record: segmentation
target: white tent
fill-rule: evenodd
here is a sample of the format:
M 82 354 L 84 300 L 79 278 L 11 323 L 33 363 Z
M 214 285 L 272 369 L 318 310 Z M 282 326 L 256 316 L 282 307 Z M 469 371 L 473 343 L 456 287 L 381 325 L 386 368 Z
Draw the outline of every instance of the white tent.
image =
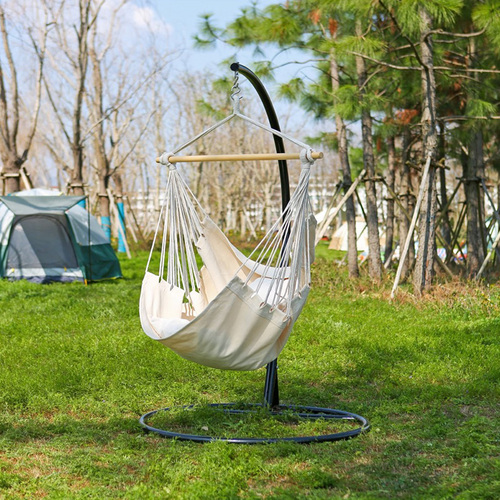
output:
M 330 242 L 329 249 L 347 251 L 348 249 L 348 231 L 347 222 L 343 222 L 341 226 L 334 232 Z M 360 217 L 356 217 L 356 224 L 357 246 L 358 251 L 368 251 L 368 233 L 366 223 L 364 219 Z

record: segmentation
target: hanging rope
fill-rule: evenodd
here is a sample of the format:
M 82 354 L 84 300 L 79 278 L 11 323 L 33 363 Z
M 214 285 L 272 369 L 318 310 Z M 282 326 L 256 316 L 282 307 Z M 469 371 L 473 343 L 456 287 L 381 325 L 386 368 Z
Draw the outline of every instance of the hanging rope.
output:
M 231 99 L 233 102 L 233 113 L 236 114 L 240 113 L 240 102 L 243 97 L 241 94 L 241 90 L 239 87 L 239 75 L 238 71 L 235 71 L 234 74 L 233 85 L 231 91 Z
M 267 303 L 290 314 L 293 297 L 310 282 L 310 265 L 313 257 L 312 253 L 315 225 L 312 221 L 313 217 L 308 192 L 310 168 L 314 161 L 310 149 L 301 151 L 302 170 L 297 187 L 284 211 L 252 253 L 247 259 L 240 252 L 236 254 L 241 264 L 235 275 L 241 274 L 244 269 L 244 282 Z M 160 215 L 163 232 L 158 277 L 171 285 L 184 290 L 186 299 L 190 301 L 191 293 L 201 289 L 200 276 L 196 262 L 195 248 L 203 234 L 203 220 L 207 215 L 173 164 L 169 164 L 168 176 L 164 202 Z M 156 229 L 153 241 L 154 246 L 161 225 L 160 221 Z M 152 250 L 148 260 L 147 271 L 151 262 Z

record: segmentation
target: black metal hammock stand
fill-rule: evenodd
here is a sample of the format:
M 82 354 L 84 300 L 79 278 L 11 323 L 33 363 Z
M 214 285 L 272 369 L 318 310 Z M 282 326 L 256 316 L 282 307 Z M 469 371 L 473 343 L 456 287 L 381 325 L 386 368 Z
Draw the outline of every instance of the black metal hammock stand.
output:
M 279 348 L 272 346 L 267 348 L 267 364 L 263 403 L 239 405 L 232 403 L 219 403 L 208 405 L 206 409 L 228 416 L 245 416 L 262 415 L 266 418 L 281 419 L 286 420 L 291 418 L 294 422 L 321 421 L 346 424 L 350 430 L 332 433 L 317 433 L 313 435 L 285 437 L 223 437 L 179 432 L 158 428 L 150 423 L 154 416 L 173 415 L 176 411 L 187 412 L 194 411 L 198 408 L 194 405 L 164 408 L 146 413 L 138 420 L 145 431 L 152 432 L 164 437 L 197 442 L 225 441 L 232 443 L 245 444 L 286 442 L 307 443 L 343 440 L 353 438 L 370 429 L 368 421 L 362 416 L 336 409 L 310 406 L 283 405 L 279 403 L 277 357 L 288 336 L 289 332 L 305 301 L 305 296 L 301 305 L 297 305 L 297 300 L 291 298 L 292 291 L 296 290 L 296 296 L 307 295 L 306 288 L 299 279 L 303 279 L 304 271 L 315 248 L 306 242 L 308 238 L 314 239 L 314 231 L 309 237 L 309 231 L 315 221 L 308 209 L 310 207 L 307 195 L 307 188 L 309 169 L 315 158 L 320 158 L 321 154 L 306 150 L 300 156 L 303 168 L 299 185 L 292 198 L 290 194 L 288 172 L 283 137 L 290 138 L 281 132 L 276 113 L 270 98 L 262 83 L 250 69 L 238 63 L 232 63 L 231 68 L 235 73 L 235 94 L 239 93 L 237 86 L 237 76 L 239 72 L 248 79 L 257 92 L 265 108 L 269 120 L 270 128 L 253 121 L 239 114 L 239 105 L 235 102 L 235 111 L 232 116 L 219 123 L 224 123 L 236 115 L 272 133 L 277 154 L 269 155 L 278 159 L 280 176 L 283 215 L 275 228 L 284 227 L 279 234 L 281 246 L 278 255 L 278 262 L 286 260 L 287 264 L 280 264 L 274 269 L 262 263 L 242 260 L 241 267 L 237 268 L 238 273 L 217 297 L 220 303 L 226 292 L 244 296 L 244 285 L 252 286 L 251 281 L 259 278 L 253 283 L 269 281 L 271 270 L 282 278 L 279 284 L 273 283 L 267 290 L 267 295 L 263 295 L 258 286 L 254 295 L 243 297 L 249 303 L 258 293 L 265 298 L 266 310 L 269 314 L 284 314 L 277 309 L 283 309 L 285 301 L 290 309 L 290 324 L 285 335 L 279 332 L 278 344 Z M 154 308 L 166 307 L 159 302 L 168 300 L 161 295 L 147 296 L 148 287 L 159 288 L 163 295 L 167 294 L 170 300 L 174 300 L 176 287 L 173 282 L 184 290 L 189 289 L 188 283 L 192 282 L 197 272 L 192 265 L 185 274 L 171 262 L 169 256 L 169 266 L 173 265 L 176 271 L 168 276 L 165 282 L 157 276 L 146 274 L 141 293 L 141 321 L 143 328 L 148 335 L 159 340 L 156 331 L 158 320 L 150 322 L 146 312 L 148 302 Z M 185 333 L 180 348 L 174 339 L 160 340 L 184 357 L 208 366 L 231 369 L 254 369 L 266 363 L 253 366 L 249 360 L 240 358 L 220 361 L 216 359 L 211 361 L 209 357 L 200 359 L 181 350 L 187 340 L 197 338 L 196 319 L 190 323 L 186 319 L 181 325 L 181 330 Z M 165 222 L 169 211 L 174 212 L 182 203 L 185 210 L 194 212 L 194 208 L 187 199 L 184 188 L 175 185 L 180 182 L 173 173 L 175 161 L 194 161 L 183 157 L 176 157 L 171 153 L 164 153 L 164 163 L 170 168 L 173 179 L 172 184 L 176 190 L 176 195 L 180 195 L 180 201 L 175 200 L 172 207 L 166 207 Z M 184 307 L 187 311 L 184 316 L 189 317 L 188 313 L 196 310 L 199 294 L 193 290 L 190 294 L 180 294 Z M 200 222 L 193 218 L 194 222 L 187 224 L 190 233 L 203 236 L 210 231 L 210 227 L 204 226 L 200 228 L 196 227 Z M 223 236 L 215 240 L 220 249 L 232 257 L 239 255 L 227 240 L 221 243 Z M 189 252 L 193 242 L 189 242 L 185 247 L 184 253 L 180 250 L 184 262 L 189 260 Z M 247 280 L 243 283 L 238 276 L 242 276 L 242 270 L 253 265 L 253 270 L 241 279 Z M 213 316 L 214 322 L 219 324 L 220 330 L 222 320 L 220 312 Z M 177 240 L 170 239 L 170 244 L 176 248 L 183 245 Z M 211 313 L 209 306 L 202 312 L 205 320 Z M 190 144 L 215 128 L 215 126 L 196 137 Z M 301 238 L 301 246 L 292 246 L 297 238 Z M 299 224 L 292 221 L 293 216 L 304 222 Z M 159 264 L 162 271 L 158 274 L 162 277 L 164 262 Z M 273 294 L 277 298 L 273 303 L 269 297 Z M 291 294 L 289 299 L 284 298 L 287 293 Z M 236 97 L 239 103 L 239 96 L 233 94 L 232 98 Z M 298 141 L 293 141 L 297 144 L 307 147 Z M 301 181 L 305 188 L 300 191 Z M 300 261 L 298 264 L 293 262 L 293 258 Z M 176 152 L 187 147 L 183 145 Z M 249 353 L 249 359 L 251 359 L 253 354 Z M 294 278 L 298 274 L 302 278 Z M 186 295 L 189 299 L 186 305 Z M 163 236 L 165 245 L 165 231 Z M 191 329 L 190 324 L 194 325 Z

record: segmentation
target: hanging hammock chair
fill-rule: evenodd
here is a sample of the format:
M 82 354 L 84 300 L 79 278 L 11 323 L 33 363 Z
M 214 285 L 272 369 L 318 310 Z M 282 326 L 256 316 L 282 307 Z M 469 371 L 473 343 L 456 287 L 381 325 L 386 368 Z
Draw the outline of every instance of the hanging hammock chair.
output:
M 140 301 L 140 316 L 142 327 L 147 335 L 167 346 L 185 359 L 215 368 L 237 370 L 255 370 L 276 359 L 287 341 L 293 325 L 305 304 L 309 290 L 311 263 L 314 259 L 314 241 L 316 224 L 308 195 L 310 168 L 316 158 L 321 156 L 305 144 L 255 121 L 240 113 L 237 104 L 233 113 L 172 152 L 163 154 L 159 161 L 169 167 L 165 196 L 142 286 Z M 232 245 L 223 233 L 205 212 L 190 190 L 176 166 L 177 162 L 201 160 L 199 157 L 183 157 L 174 155 L 202 137 L 234 119 L 239 119 L 285 138 L 303 148 L 300 154 L 286 156 L 300 158 L 302 167 L 298 184 L 286 208 L 250 256 L 246 257 Z M 154 246 L 161 227 L 163 235 L 158 273 L 149 271 Z M 273 155 L 227 155 L 235 159 L 261 158 Z M 195 247 L 203 262 L 201 270 L 197 268 Z M 213 157 L 205 156 L 202 160 L 207 161 Z
M 235 63 L 230 67 L 236 73 L 232 97 L 234 104 L 233 113 L 170 153 L 164 153 L 157 161 L 169 167 L 165 195 L 142 285 L 140 300 L 140 319 L 143 330 L 150 337 L 167 346 L 182 357 L 200 364 L 221 369 L 242 370 L 255 370 L 267 364 L 264 404 L 249 404 L 243 409 L 233 403 L 215 403 L 207 406 L 226 415 L 254 414 L 263 407 L 270 416 L 291 415 L 302 421 L 327 420 L 334 423 L 359 423 L 359 427 L 343 432 L 279 438 L 219 437 L 171 431 L 154 427 L 149 423 L 150 419 L 161 412 L 170 412 L 173 408 L 150 411 L 138 420 L 145 431 L 176 439 L 200 442 L 219 440 L 242 444 L 267 443 L 286 441 L 305 443 L 349 439 L 369 430 L 369 424 L 364 417 L 340 410 L 307 406 L 280 405 L 277 372 L 277 358 L 284 346 L 308 296 L 310 281 L 310 266 L 314 259 L 316 221 L 312 213 L 308 190 L 311 165 L 323 154 L 314 151 L 307 145 L 281 132 L 270 98 L 256 75 L 243 65 Z M 234 246 L 206 213 L 187 185 L 176 166 L 178 162 L 239 161 L 244 160 L 279 160 L 283 208 L 278 219 L 248 258 Z M 237 118 L 273 134 L 278 153 L 205 156 L 177 156 L 178 153 L 219 127 Z M 239 107 L 238 69 L 242 71 L 256 89 L 266 109 L 272 128 L 241 114 Z M 287 159 L 300 159 L 302 168 L 296 189 L 290 198 L 286 163 Z M 153 253 L 159 233 L 162 237 L 158 270 L 150 270 Z M 301 148 L 300 153 L 284 153 L 283 139 L 287 139 Z M 184 411 L 194 410 L 194 404 L 180 407 Z M 197 264 L 197 253 L 204 263 L 200 270 Z

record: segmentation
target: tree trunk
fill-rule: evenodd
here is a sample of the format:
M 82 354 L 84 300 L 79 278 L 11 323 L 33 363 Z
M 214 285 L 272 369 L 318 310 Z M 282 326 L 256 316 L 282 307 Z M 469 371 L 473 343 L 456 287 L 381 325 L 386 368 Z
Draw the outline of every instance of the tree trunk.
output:
M 4 183 L 2 195 L 20 191 L 21 187 L 21 168 L 26 161 L 32 145 L 37 125 L 41 99 L 42 78 L 48 29 L 47 16 L 45 20 L 42 41 L 40 45 L 31 38 L 38 60 L 38 64 L 34 106 L 30 124 L 21 123 L 21 117 L 20 108 L 23 101 L 19 91 L 16 59 L 18 55 L 22 64 L 25 64 L 25 58 L 21 52 L 11 52 L 10 39 L 4 6 L 0 3 L 0 32 L 2 41 L 0 63 L 0 155 L 3 165 L 3 173 Z M 23 148 L 18 148 L 18 133 L 22 128 L 23 134 Z M 4 62 L 9 68 L 7 80 L 2 66 Z M 29 30 L 36 26 L 29 26 Z M 44 7 L 45 14 L 48 14 Z
M 110 206 L 110 201 L 107 192 L 109 185 L 109 178 L 101 176 L 99 176 L 99 194 L 98 192 L 99 200 L 100 211 L 101 221 L 101 225 L 105 233 L 111 242 L 111 229 Z
M 71 172 L 71 181 L 70 185 L 71 191 L 73 195 L 84 195 L 83 172 L 83 148 L 81 145 L 73 148 L 73 168 Z
M 92 75 L 93 97 L 90 108 L 92 113 L 91 116 L 95 124 L 92 137 L 94 153 L 95 167 L 97 171 L 99 187 L 98 194 L 99 198 L 101 221 L 101 226 L 111 242 L 112 230 L 113 226 L 110 215 L 110 200 L 108 196 L 108 190 L 110 183 L 111 174 L 110 163 L 106 150 L 104 124 L 104 106 L 103 101 L 104 89 L 101 65 L 101 61 L 98 56 L 96 50 L 96 23 L 90 35 L 90 41 L 88 49 L 89 58 L 92 65 Z M 111 138 L 111 145 L 115 141 Z
M 264 210 L 265 218 L 265 229 L 266 233 L 269 231 L 272 225 L 272 196 L 273 186 L 267 184 L 265 191 L 265 206 Z
M 478 186 L 479 206 L 479 225 L 481 237 L 483 245 L 483 254 L 486 255 L 488 246 L 487 238 L 486 219 L 486 209 L 485 194 L 481 184 L 481 179 L 486 180 L 486 176 L 484 154 L 484 141 L 482 129 L 479 129 L 475 137 L 475 149 L 474 151 L 476 167 L 476 174 L 479 180 Z
M 402 165 L 401 182 L 402 204 L 406 214 L 402 214 L 400 220 L 400 227 L 399 231 L 400 235 L 399 241 L 400 253 L 401 254 L 404 244 L 408 236 L 410 225 L 410 221 L 407 216 L 412 217 L 415 204 L 415 199 L 413 192 L 411 169 L 409 164 L 411 143 L 411 135 L 408 125 L 403 129 L 402 154 Z M 412 235 L 408 252 L 402 267 L 401 275 L 403 279 L 408 278 L 409 273 L 414 262 L 415 256 L 415 250 L 414 237 Z
M 469 159 L 473 161 L 475 173 L 474 174 L 478 179 L 478 194 L 479 198 L 478 203 L 478 225 L 483 246 L 482 256 L 487 254 L 487 242 L 485 218 L 485 194 L 483 190 L 480 186 L 481 179 L 485 179 L 485 169 L 483 145 L 483 134 L 480 126 L 475 128 L 469 142 Z M 468 54 L 467 61 L 469 66 L 477 67 L 480 58 L 477 41 L 474 37 L 468 38 Z M 474 71 L 474 78 L 479 82 L 479 74 Z M 471 89 L 471 95 L 473 95 L 473 90 Z M 481 254 L 477 257 L 481 258 Z
M 348 249 L 347 253 L 349 278 L 357 278 L 359 275 L 358 258 L 357 251 L 355 209 L 354 200 L 352 194 L 346 201 L 346 218 L 348 229 Z M 348 155 L 347 132 L 345 124 L 342 118 L 336 113 L 335 117 L 338 145 L 338 149 L 340 168 L 343 173 L 343 184 L 344 192 L 347 192 L 352 184 L 351 172 Z M 332 89 L 334 92 L 339 89 L 340 85 L 339 73 L 337 61 L 333 50 L 330 54 L 330 65 Z
M 8 194 L 20 191 L 21 187 L 20 180 L 20 169 L 23 162 L 15 158 L 10 160 L 10 158 L 6 160 L 3 160 L 4 168 L 3 176 L 4 178 L 4 188 L 5 194 Z
M 113 177 L 116 190 L 115 198 L 116 197 L 118 201 L 118 199 L 122 199 L 124 194 L 124 190 L 123 183 L 122 175 L 120 173 L 116 172 Z
M 73 111 L 73 120 L 72 124 L 73 130 L 72 144 L 73 162 L 71 177 L 71 189 L 74 195 L 84 195 L 83 182 L 83 162 L 82 119 L 83 101 L 85 93 L 85 85 L 88 63 L 88 41 L 90 0 L 80 0 L 79 4 L 80 16 L 80 22 L 78 36 L 79 44 L 79 48 L 77 64 L 77 89 Z
M 445 208 L 448 203 L 448 199 L 446 187 L 446 172 L 444 166 L 444 161 L 446 152 L 445 137 L 445 127 L 443 123 L 441 125 L 439 136 L 439 158 L 443 163 L 442 168 L 439 169 L 440 191 L 441 204 L 442 210 Z M 441 234 L 448 248 L 451 248 L 452 239 L 451 238 L 451 229 L 450 231 L 451 224 L 449 219 L 448 210 L 446 210 L 446 213 L 442 214 L 442 225 L 440 229 Z
M 478 164 L 482 162 L 482 132 L 476 131 L 471 136 L 469 143 L 469 147 L 468 156 L 464 158 L 462 162 L 464 182 L 464 189 L 467 212 L 467 274 L 470 278 L 475 276 L 479 270 L 483 262 L 485 257 L 483 241 L 481 233 L 481 205 L 478 172 Z
M 422 91 L 423 95 L 422 104 L 422 117 L 421 122 L 423 149 L 423 165 L 430 158 L 431 162 L 427 179 L 425 181 L 425 189 L 420 214 L 418 233 L 418 239 L 419 243 L 413 280 L 414 293 L 418 296 L 426 289 L 430 288 L 434 273 L 434 264 L 436 247 L 435 240 L 435 226 L 437 207 L 437 189 L 435 164 L 437 153 L 436 102 L 436 84 L 433 63 L 433 54 L 432 37 L 429 32 L 432 28 L 432 18 L 425 8 L 421 7 L 420 12 L 421 24 L 420 53 L 423 64 L 421 75 Z
M 387 201 L 386 232 L 386 240 L 384 252 L 384 264 L 390 258 L 393 251 L 394 243 L 394 225 L 395 201 L 392 194 L 388 192 Z M 395 141 L 393 135 L 386 140 L 388 157 L 387 162 L 386 183 L 393 193 L 395 190 L 395 178 L 396 162 Z
M 377 198 L 376 191 L 376 185 L 374 180 L 375 174 L 375 163 L 373 149 L 372 124 L 372 119 L 369 110 L 362 106 L 361 122 L 362 126 L 363 160 L 367 175 L 367 180 L 365 185 L 367 201 L 367 224 L 369 253 L 368 257 L 369 273 L 371 278 L 378 281 L 382 278 L 382 264 L 380 254 L 380 242 L 378 230 Z M 356 66 L 358 81 L 358 90 L 361 102 L 366 92 L 367 76 L 365 60 L 361 57 L 356 57 Z M 356 21 L 356 33 L 358 37 L 362 37 L 362 31 L 361 20 Z
M 496 206 L 498 212 L 500 209 L 500 173 L 498 173 L 497 176 L 497 197 Z M 500 266 L 500 241 L 497 246 L 496 253 L 496 268 L 498 269 Z M 498 227 L 498 231 L 500 231 L 500 222 L 497 227 Z

